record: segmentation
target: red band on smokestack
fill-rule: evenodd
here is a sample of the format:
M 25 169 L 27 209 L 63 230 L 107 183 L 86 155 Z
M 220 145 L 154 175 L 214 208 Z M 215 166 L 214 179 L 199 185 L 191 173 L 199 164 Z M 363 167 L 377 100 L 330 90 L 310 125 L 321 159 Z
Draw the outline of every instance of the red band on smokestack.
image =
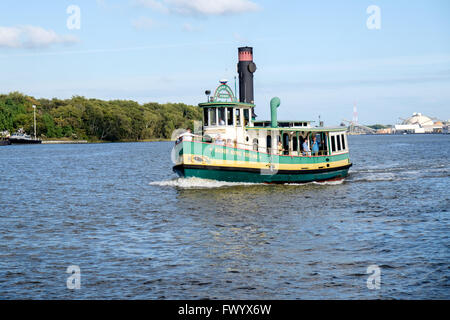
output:
M 242 51 L 240 52 L 239 53 L 239 61 L 253 61 L 253 57 L 251 52 L 249 51 Z

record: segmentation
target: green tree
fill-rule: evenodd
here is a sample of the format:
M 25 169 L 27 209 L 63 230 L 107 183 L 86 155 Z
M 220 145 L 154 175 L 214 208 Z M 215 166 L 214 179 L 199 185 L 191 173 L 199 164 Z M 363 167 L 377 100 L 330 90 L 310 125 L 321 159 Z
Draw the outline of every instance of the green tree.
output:
M 153 102 L 141 105 L 135 101 L 125 100 L 106 101 L 95 99 L 89 99 L 79 96 L 74 96 L 70 99 L 35 99 L 17 92 L 0 95 L 0 130 L 8 130 L 12 132 L 23 127 L 27 133 L 33 133 L 33 104 L 37 106 L 37 131 L 38 135 L 49 138 L 74 137 L 92 140 L 117 141 L 126 140 L 138 140 L 156 138 L 170 138 L 173 130 L 180 128 L 193 127 L 193 121 L 202 119 L 202 113 L 200 108 L 180 103 L 173 103 L 159 104 Z

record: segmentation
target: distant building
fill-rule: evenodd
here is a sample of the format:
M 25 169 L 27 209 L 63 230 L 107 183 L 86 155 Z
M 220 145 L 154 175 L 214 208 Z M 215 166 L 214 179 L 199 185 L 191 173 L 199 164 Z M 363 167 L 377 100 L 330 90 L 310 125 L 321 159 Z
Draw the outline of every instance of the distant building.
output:
M 433 125 L 433 120 L 430 118 L 420 113 L 412 113 L 414 114 L 410 117 L 404 120 L 402 124 L 406 125 L 411 124 L 417 124 L 421 126 L 422 127 L 428 125 Z
M 376 130 L 376 134 L 392 134 L 392 128 L 388 127 L 390 128 L 384 128 Z
M 420 113 L 413 113 L 413 115 L 402 122 L 402 124 L 398 124 L 394 126 L 394 132 L 397 133 L 441 133 L 444 125 L 441 121 L 433 121 L 430 117 L 423 115 Z

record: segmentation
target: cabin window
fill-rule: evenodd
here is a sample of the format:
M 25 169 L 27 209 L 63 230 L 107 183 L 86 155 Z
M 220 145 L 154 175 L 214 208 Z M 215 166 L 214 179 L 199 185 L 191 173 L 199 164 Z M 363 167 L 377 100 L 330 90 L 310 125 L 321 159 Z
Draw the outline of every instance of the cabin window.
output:
M 249 109 L 245 109 L 243 110 L 244 112 L 244 125 L 247 126 L 249 122 L 250 117 L 249 114 Z
M 332 152 L 336 152 L 336 149 L 335 136 L 331 136 Z
M 342 149 L 345 150 L 346 149 L 345 140 L 345 135 L 343 134 L 341 135 L 342 139 Z
M 204 125 L 207 126 L 209 125 L 209 121 L 208 118 L 209 120 L 208 113 L 209 109 L 208 108 L 204 108 Z
M 219 109 L 218 107 L 218 117 L 219 121 L 218 124 L 221 125 L 225 125 L 225 109 L 224 107 L 220 107 Z
M 239 126 L 241 125 L 241 118 L 240 109 L 238 108 L 234 109 L 237 111 L 235 111 L 236 115 L 236 125 Z
M 337 137 L 336 135 L 337 145 L 337 150 L 340 151 L 341 149 L 341 142 L 340 135 L 338 135 Z
M 289 153 L 289 135 L 286 133 L 284 133 L 283 136 L 283 145 L 282 143 L 284 151 L 283 152 L 284 155 L 288 155 Z
M 266 142 L 267 153 L 271 153 L 272 139 L 271 135 L 267 135 Z
M 233 124 L 233 108 L 227 108 L 227 125 L 228 125 L 232 126 Z
M 322 152 L 322 155 L 324 155 L 328 154 L 328 144 L 327 137 L 326 133 L 321 133 L 320 136 L 320 141 L 319 150 L 323 151 Z
M 297 137 L 294 136 L 292 139 L 292 149 L 294 152 L 298 151 L 298 141 Z
M 256 139 L 253 139 L 253 149 L 254 151 L 258 151 L 258 139 L 254 138 Z
M 216 108 L 210 108 L 209 111 L 209 124 L 212 125 L 216 125 L 217 121 L 216 120 Z

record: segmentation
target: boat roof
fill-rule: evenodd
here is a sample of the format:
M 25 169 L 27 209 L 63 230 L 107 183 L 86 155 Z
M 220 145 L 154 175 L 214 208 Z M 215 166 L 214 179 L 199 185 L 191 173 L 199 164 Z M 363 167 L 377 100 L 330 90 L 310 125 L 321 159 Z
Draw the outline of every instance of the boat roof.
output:
M 280 131 L 284 131 L 305 132 L 342 132 L 347 131 L 347 127 L 295 127 L 297 128 L 289 127 L 275 127 L 277 128 L 271 127 L 248 127 L 247 125 L 246 129 L 249 130 L 265 130 Z
M 201 103 L 200 102 L 199 107 L 209 107 L 228 106 L 236 106 L 247 107 L 252 108 L 256 106 L 254 104 L 239 102 L 227 102 L 213 101 L 215 102 L 211 102 Z
M 288 125 L 296 123 L 309 123 L 314 122 L 316 121 L 306 120 L 279 120 L 277 121 L 279 126 L 282 125 Z M 256 127 L 261 127 L 260 123 L 261 125 L 262 123 L 262 127 L 266 126 L 270 127 L 271 123 L 271 120 L 257 120 L 253 121 Z

